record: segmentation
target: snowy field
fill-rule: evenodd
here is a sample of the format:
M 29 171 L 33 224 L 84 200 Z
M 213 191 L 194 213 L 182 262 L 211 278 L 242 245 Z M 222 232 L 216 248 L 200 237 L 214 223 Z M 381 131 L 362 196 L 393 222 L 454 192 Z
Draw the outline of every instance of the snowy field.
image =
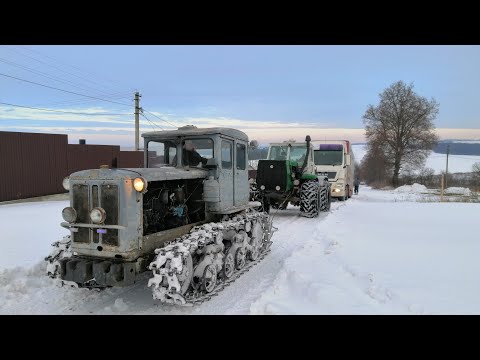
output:
M 480 156 L 468 155 L 449 155 L 449 173 L 466 172 L 472 172 L 472 165 L 476 162 L 480 162 Z M 446 154 L 431 152 L 429 156 L 426 161 L 425 167 L 434 169 L 435 174 L 440 174 L 441 171 L 445 171 L 446 165 Z M 359 164 L 366 153 L 366 145 L 352 145 L 352 149 L 354 153 L 355 159 Z
M 389 191 L 375 190 L 361 186 L 359 195 L 345 202 L 333 202 L 330 213 L 322 213 L 318 219 L 300 218 L 298 209 L 292 208 L 275 213 L 274 224 L 279 230 L 274 234 L 272 250 L 263 261 L 210 301 L 190 309 L 157 304 L 146 285 L 150 274 L 146 273 L 139 283 L 128 288 L 93 291 L 56 286 L 55 281 L 44 276 L 45 266 L 42 260 L 50 251 L 50 244 L 67 232 L 58 225 L 61 221 L 60 210 L 68 204 L 64 201 L 0 205 L 0 314 L 456 314 L 480 314 L 480 280 L 480 263 L 477 259 L 480 252 L 480 238 L 477 230 L 479 203 L 445 203 L 429 202 L 435 196 L 418 185 Z

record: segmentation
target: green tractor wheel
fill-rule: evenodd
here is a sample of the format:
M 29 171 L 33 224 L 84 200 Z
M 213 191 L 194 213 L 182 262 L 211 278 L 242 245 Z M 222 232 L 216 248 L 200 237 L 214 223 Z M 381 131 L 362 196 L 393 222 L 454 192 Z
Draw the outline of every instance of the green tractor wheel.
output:
M 318 181 L 313 180 L 309 180 L 304 182 L 301 186 L 300 199 L 300 209 L 301 215 L 307 217 L 311 218 L 319 216 L 320 204 L 320 186 Z

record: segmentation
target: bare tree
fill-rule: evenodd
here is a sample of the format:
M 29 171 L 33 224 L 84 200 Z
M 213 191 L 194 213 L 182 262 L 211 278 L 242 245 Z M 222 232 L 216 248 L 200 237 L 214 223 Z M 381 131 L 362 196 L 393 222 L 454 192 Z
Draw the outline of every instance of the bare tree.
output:
M 434 131 L 435 127 L 433 123 L 438 113 L 439 106 L 434 99 L 429 100 L 416 94 L 413 90 L 413 84 L 407 85 L 402 81 L 397 81 L 380 94 L 380 102 L 378 106 L 369 105 L 363 117 L 366 129 L 367 141 L 378 143 L 386 158 L 391 162 L 393 174 L 392 179 L 393 185 L 397 187 L 399 174 L 402 167 L 408 164 L 410 168 L 419 168 L 423 166 L 430 151 L 438 142 L 438 138 Z

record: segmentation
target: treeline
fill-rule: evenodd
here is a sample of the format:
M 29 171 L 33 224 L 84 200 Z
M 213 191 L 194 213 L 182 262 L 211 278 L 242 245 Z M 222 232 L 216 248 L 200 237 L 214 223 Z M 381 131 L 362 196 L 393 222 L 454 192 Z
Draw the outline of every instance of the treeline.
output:
M 441 188 L 441 177 L 444 176 L 447 187 L 462 187 L 469 188 L 473 191 L 480 192 L 480 173 L 476 172 L 462 173 L 449 173 L 445 178 L 445 173 L 443 170 L 440 174 L 436 174 L 433 168 L 423 168 L 416 171 L 406 171 L 401 174 L 398 179 L 398 186 L 406 185 L 410 185 L 414 183 L 418 183 L 424 185 L 429 188 Z M 382 171 L 382 168 L 377 166 L 371 162 L 369 164 L 363 161 L 358 167 L 357 174 L 359 174 L 361 179 L 374 188 L 382 188 L 392 186 L 391 181 L 388 176 L 387 171 Z

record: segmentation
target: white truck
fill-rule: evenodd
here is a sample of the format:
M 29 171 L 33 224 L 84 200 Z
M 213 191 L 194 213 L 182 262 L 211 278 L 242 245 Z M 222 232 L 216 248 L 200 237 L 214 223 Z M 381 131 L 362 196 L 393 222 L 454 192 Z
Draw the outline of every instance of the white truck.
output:
M 314 160 L 316 167 L 317 176 L 327 177 L 331 185 L 331 197 L 335 197 L 342 201 L 346 200 L 351 197 L 353 192 L 354 172 L 354 156 L 349 140 L 312 140 L 315 148 L 314 153 Z

